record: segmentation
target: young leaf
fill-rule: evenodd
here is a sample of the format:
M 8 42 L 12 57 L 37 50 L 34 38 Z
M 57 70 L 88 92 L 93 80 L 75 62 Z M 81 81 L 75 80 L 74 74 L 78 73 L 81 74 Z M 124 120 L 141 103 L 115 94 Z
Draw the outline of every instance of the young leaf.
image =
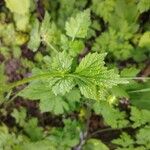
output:
M 84 150 L 99 150 L 97 149 L 105 150 L 109 150 L 109 148 L 103 143 L 99 140 L 97 139 L 91 139 L 87 140 L 87 141 L 84 146 L 83 149 Z
M 52 66 L 52 70 L 55 71 L 62 72 L 66 73 L 64 72 L 69 72 L 71 69 L 71 67 L 73 59 L 65 52 L 59 52 L 61 53 L 57 53 L 59 54 L 57 55 L 53 58 L 51 66 Z
M 52 47 L 52 44 L 57 45 L 58 45 L 60 33 L 57 27 L 54 22 L 50 22 L 50 16 L 48 12 L 46 11 L 44 18 L 44 20 L 42 22 L 40 29 L 40 33 L 42 42 L 43 42 L 48 46 Z
M 67 22 L 66 23 L 65 27 L 67 35 L 71 37 L 73 41 L 75 37 L 76 38 L 85 38 L 87 36 L 87 32 L 89 27 L 91 23 L 90 18 L 90 10 L 88 10 L 90 9 L 86 10 L 77 14 L 76 17 L 71 17 L 69 21 Z

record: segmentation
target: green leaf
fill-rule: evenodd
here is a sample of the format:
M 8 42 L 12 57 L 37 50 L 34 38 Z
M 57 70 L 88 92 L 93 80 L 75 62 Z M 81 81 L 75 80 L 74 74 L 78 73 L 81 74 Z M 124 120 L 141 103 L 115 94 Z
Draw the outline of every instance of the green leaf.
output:
M 33 24 L 32 31 L 31 29 L 30 36 L 30 41 L 28 43 L 28 47 L 34 52 L 36 52 L 40 45 L 41 41 L 40 37 L 39 28 L 40 25 L 38 20 L 35 20 Z
M 68 101 L 69 103 L 69 101 L 74 102 L 79 102 L 81 97 L 80 91 L 76 88 L 73 88 L 68 94 L 67 92 L 65 96 Z
M 30 15 L 27 14 L 23 15 L 22 15 L 15 13 L 14 16 L 15 23 L 17 28 L 17 30 L 23 31 L 23 32 L 27 31 L 27 28 L 29 24 Z
M 15 150 L 15 148 L 14 147 L 18 144 L 22 142 L 22 136 L 21 135 L 17 135 L 17 137 L 14 133 L 10 133 L 8 127 L 3 125 L 4 126 L 0 126 L 0 149 L 3 150 L 13 150 L 11 149 Z
M 148 31 L 144 33 L 141 37 L 139 41 L 139 46 L 141 47 L 145 47 L 149 48 L 150 46 L 150 31 Z
M 47 99 L 47 97 L 51 97 L 52 91 L 51 93 L 51 89 L 48 87 L 48 83 L 41 82 L 39 81 L 34 81 L 36 82 L 31 82 L 25 89 L 19 92 L 18 96 L 20 96 L 28 99 L 35 100 L 43 99 Z
M 149 10 L 150 8 L 150 1 L 148 0 L 139 0 L 137 7 L 140 12 L 141 13 L 142 13 Z
M 85 38 L 87 36 L 87 32 L 89 27 L 91 23 L 90 18 L 90 10 L 88 10 L 90 9 L 86 10 L 77 14 L 76 17 L 71 17 L 68 22 L 67 21 L 65 26 L 66 32 L 66 34 L 72 38 L 74 41 L 74 38 Z
M 4 101 L 4 92 L 8 91 L 7 90 L 6 79 L 7 79 L 5 75 L 4 74 L 4 66 L 2 63 L 0 66 L 0 101 Z
M 74 79 L 70 77 L 66 78 L 57 79 L 59 80 L 53 85 L 52 90 L 55 95 L 61 94 L 64 95 L 64 94 L 69 92 L 75 85 Z
M 48 83 L 44 83 L 39 81 L 34 82 L 30 83 L 28 87 L 27 87 L 18 94 L 18 95 L 28 99 L 35 100 L 40 100 L 39 105 L 40 109 L 42 113 L 45 112 L 53 112 L 53 113 L 58 115 L 59 114 L 63 114 L 64 112 L 69 110 L 69 106 L 65 99 L 63 97 L 54 95 L 52 92 L 51 88 L 49 87 Z
M 121 72 L 121 76 L 124 77 L 136 77 L 136 76 L 140 71 L 140 69 L 133 67 L 129 67 L 131 68 L 124 68 Z
M 53 145 L 51 141 L 44 139 L 45 140 L 41 140 L 36 142 L 26 142 L 22 144 L 20 144 L 18 149 L 14 149 L 17 150 L 29 150 L 27 149 L 34 150 L 57 150 L 54 145 Z
M 87 141 L 85 145 L 84 144 L 83 150 L 100 150 L 98 149 L 105 150 L 109 150 L 109 148 L 103 143 L 99 140 L 95 139 L 90 139 L 88 140 Z
M 6 5 L 12 12 L 24 15 L 25 14 L 29 13 L 30 4 L 30 0 L 5 0 L 6 4 Z
M 130 91 L 132 92 L 130 93 L 129 93 L 131 101 L 131 103 L 132 105 L 137 107 L 141 109 L 145 109 L 150 110 L 150 91 L 149 93 L 150 82 L 148 81 L 144 82 L 146 83 L 140 83 L 136 84 L 138 83 L 134 84 L 136 83 L 130 85 L 129 83 L 129 87 L 128 91 L 130 92 Z M 136 91 L 134 92 L 131 91 Z
M 83 41 L 82 40 L 78 40 L 70 41 L 65 35 L 61 35 L 61 42 L 60 40 L 61 44 L 61 48 L 66 51 L 72 56 L 75 57 L 76 56 L 84 50 L 85 46 Z
M 55 129 L 51 130 L 51 134 L 47 139 L 49 140 L 57 146 L 55 147 L 59 150 L 63 149 L 64 150 L 69 150 L 76 146 L 80 141 L 79 142 L 80 136 L 79 138 L 81 131 L 81 126 L 79 122 L 75 120 L 67 119 L 66 119 L 62 122 L 64 122 L 64 127 L 62 128 L 53 128 Z
M 99 92 L 96 86 L 87 80 L 85 78 L 84 82 L 83 79 L 78 81 L 77 81 L 79 86 L 80 92 L 81 90 L 81 94 L 85 96 L 87 98 L 96 100 L 100 99 L 101 96 L 97 93 Z
M 133 121 L 133 126 L 132 124 L 133 128 L 136 128 L 146 124 L 146 123 L 150 123 L 150 111 L 146 110 L 142 109 L 144 110 L 139 110 L 139 109 L 135 107 L 131 107 L 131 115 L 130 119 Z
M 104 65 L 104 58 L 105 54 L 92 53 L 94 54 L 89 53 L 89 54 L 84 57 L 86 58 L 83 58 L 79 65 L 76 69 L 75 73 L 79 76 L 77 80 L 76 78 L 77 85 L 78 84 L 82 94 L 87 98 L 98 99 L 100 98 L 103 92 L 105 92 L 106 87 L 107 88 L 111 88 L 111 87 L 120 83 L 125 83 L 127 82 L 119 78 L 119 74 L 118 76 L 114 71 L 115 70 L 107 70 L 107 69 Z
M 63 95 L 71 90 L 75 85 L 74 78 L 70 77 L 65 77 L 65 74 L 69 73 L 71 70 L 72 63 L 73 59 L 68 55 L 66 54 L 68 53 L 62 52 L 63 53 L 58 53 L 58 55 L 53 58 L 52 62 L 51 66 L 52 64 L 52 71 L 56 72 L 54 71 L 61 72 L 58 74 L 62 75 L 61 79 L 59 76 L 59 78 L 55 78 L 55 80 L 54 84 L 51 84 L 53 93 L 56 95 L 61 94 Z M 52 80 L 54 81 L 53 78 Z
M 118 32 L 112 28 L 111 27 L 107 30 L 109 31 L 104 32 L 99 36 L 96 38 L 96 42 L 94 43 L 93 48 L 92 46 L 93 51 L 97 51 L 102 53 L 103 52 L 109 52 L 109 56 L 116 58 L 114 59 L 125 60 L 131 57 L 133 52 L 133 47 L 129 42 L 129 41 L 125 39 L 126 34 L 121 35 L 119 34 L 123 32 Z M 128 32 L 131 33 L 131 32 L 132 31 Z
M 110 105 L 108 102 L 104 101 L 98 101 L 100 102 L 96 102 L 93 106 L 93 108 L 96 114 L 99 114 L 103 116 L 104 120 L 105 123 L 113 128 L 122 128 L 127 126 L 129 122 L 128 121 L 127 119 L 126 121 L 126 116 L 125 112 L 122 112 Z
M 131 136 L 124 132 L 120 135 L 120 138 L 112 140 L 112 143 L 120 146 L 124 148 L 129 148 L 129 147 L 133 148 L 134 141 L 131 137 Z
M 52 69 L 53 71 L 64 72 L 65 73 L 70 71 L 71 69 L 71 67 L 73 59 L 65 52 L 59 52 L 58 55 L 57 54 L 54 58 L 53 56 L 52 65 L 51 63 Z
M 26 110 L 27 109 L 21 108 L 19 111 L 16 109 L 15 108 L 11 114 L 11 116 L 15 118 L 16 123 L 18 123 L 22 128 L 25 124 L 25 122 L 26 116 L 27 114 L 25 113 L 27 113 Z
M 44 18 L 42 22 L 40 30 L 41 34 L 43 34 L 47 32 L 50 27 L 50 19 L 51 19 L 48 12 L 46 10 Z
M 75 57 L 76 56 L 81 52 L 84 50 L 84 43 L 82 41 L 78 40 L 73 40 L 75 41 L 70 41 L 69 44 L 69 51 L 70 55 Z
M 26 133 L 31 139 L 31 140 L 36 141 L 41 140 L 43 136 L 43 129 L 40 127 L 38 127 L 38 122 L 37 118 L 33 118 L 29 120 L 28 123 L 26 123 L 25 127 L 24 125 L 24 130 Z
M 87 76 L 85 75 L 90 76 L 95 76 L 95 74 L 99 74 L 102 70 L 100 69 L 103 69 L 104 62 L 104 58 L 106 54 L 102 54 L 94 53 L 92 54 L 90 53 L 84 57 L 77 68 L 76 69 L 76 73 L 77 73 L 84 76 L 84 75 Z
M 136 137 L 137 141 L 135 142 L 140 145 L 143 145 L 147 148 L 145 149 L 150 149 L 150 126 L 145 126 L 145 127 L 140 129 L 137 134 Z
M 40 33 L 42 42 L 44 42 L 48 47 L 49 45 L 51 49 L 52 45 L 52 44 L 57 45 L 58 45 L 60 36 L 60 32 L 58 28 L 57 27 L 54 22 L 50 22 L 50 16 L 48 12 L 46 11 L 45 15 L 40 28 Z
M 41 99 L 39 106 L 42 113 L 45 112 L 52 112 L 57 115 L 62 114 L 66 111 L 70 110 L 69 109 L 69 107 L 68 103 L 64 100 L 65 99 L 59 96 L 52 95 L 49 99 Z
M 115 7 L 116 1 L 114 0 L 104 0 L 106 1 L 102 0 L 104 1 L 94 0 L 92 2 L 92 8 L 93 12 L 97 14 L 98 16 L 103 17 L 105 22 L 109 21 L 110 18 Z

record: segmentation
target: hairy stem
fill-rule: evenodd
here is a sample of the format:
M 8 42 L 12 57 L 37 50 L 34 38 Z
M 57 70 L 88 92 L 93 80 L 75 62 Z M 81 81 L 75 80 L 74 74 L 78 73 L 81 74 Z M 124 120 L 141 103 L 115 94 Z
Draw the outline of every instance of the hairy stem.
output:
M 8 85 L 8 89 L 12 89 L 13 88 L 27 83 L 35 80 L 38 80 L 46 78 L 56 77 L 60 77 L 61 75 L 57 73 L 44 73 L 46 74 L 42 74 L 34 76 L 33 76 L 26 78 L 23 79 L 15 82 L 13 83 L 9 83 Z

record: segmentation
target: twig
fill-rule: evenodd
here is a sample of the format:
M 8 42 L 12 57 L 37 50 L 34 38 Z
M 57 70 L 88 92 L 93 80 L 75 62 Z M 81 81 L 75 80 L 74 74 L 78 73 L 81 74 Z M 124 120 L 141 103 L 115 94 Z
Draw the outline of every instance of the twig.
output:
M 98 130 L 92 133 L 87 137 L 90 138 L 100 133 L 111 131 L 115 131 L 120 130 L 131 128 L 131 126 L 126 126 L 128 127 L 120 128 L 107 128 Z

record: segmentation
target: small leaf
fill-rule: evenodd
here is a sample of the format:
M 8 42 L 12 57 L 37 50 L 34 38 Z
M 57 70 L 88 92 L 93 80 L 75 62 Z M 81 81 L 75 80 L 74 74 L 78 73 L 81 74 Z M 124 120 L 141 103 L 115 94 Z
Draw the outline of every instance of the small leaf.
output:
M 59 43 L 60 33 L 59 29 L 57 27 L 54 22 L 51 22 L 50 20 L 50 16 L 48 12 L 46 11 L 44 18 L 44 20 L 42 22 L 40 29 L 40 33 L 42 42 L 44 42 L 47 46 L 54 45 L 52 44 L 57 45 Z
M 37 118 L 32 118 L 32 120 L 31 118 L 25 126 L 24 129 L 26 133 L 33 141 L 37 141 L 41 139 L 42 139 L 43 135 L 43 129 L 40 127 L 38 127 L 38 122 Z
M 83 150 L 100 150 L 98 149 L 103 150 L 109 150 L 109 148 L 103 143 L 99 140 L 95 139 L 90 139 L 88 140 L 87 141 L 85 145 L 84 144 Z
M 65 52 L 59 52 L 58 55 L 55 56 L 52 61 L 52 65 L 50 66 L 52 66 L 52 70 L 60 72 L 65 72 L 63 73 L 68 72 L 71 70 L 71 67 L 73 59 Z
M 65 28 L 68 36 L 70 36 L 74 41 L 74 38 L 85 38 L 87 36 L 87 32 L 89 27 L 91 23 L 90 18 L 90 10 L 88 10 L 90 9 L 86 10 L 77 14 L 75 18 L 73 17 L 70 18 L 68 22 L 66 22 Z
M 11 114 L 11 116 L 15 118 L 17 124 L 18 123 L 22 128 L 25 124 L 25 119 L 27 114 L 25 113 L 27 113 L 26 110 L 27 109 L 21 108 L 19 111 L 16 109 L 15 108 Z
M 150 46 L 150 32 L 148 31 L 144 33 L 141 37 L 139 43 L 140 48 L 141 47 L 145 47 L 149 48 Z
M 124 68 L 121 72 L 121 76 L 124 77 L 136 77 L 136 76 L 140 71 L 140 69 L 133 67 L 129 67 L 131 68 Z
M 131 136 L 124 132 L 120 135 L 120 138 L 116 139 L 113 140 L 112 143 L 120 146 L 124 148 L 127 148 L 131 146 L 133 149 L 132 145 L 133 147 L 134 141 L 131 137 Z

